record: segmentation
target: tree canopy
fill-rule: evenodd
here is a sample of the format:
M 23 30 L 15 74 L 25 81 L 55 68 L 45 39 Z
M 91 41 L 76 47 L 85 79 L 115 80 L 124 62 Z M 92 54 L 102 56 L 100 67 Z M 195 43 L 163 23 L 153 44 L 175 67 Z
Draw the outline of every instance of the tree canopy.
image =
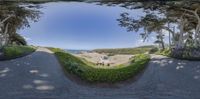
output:
M 122 13 L 119 19 L 116 19 L 119 21 L 119 25 L 126 28 L 129 32 L 133 31 L 138 32 L 139 29 L 143 29 L 144 32 L 142 33 L 141 34 L 144 39 L 145 40 L 151 33 L 155 33 L 157 34 L 156 38 L 158 39 L 154 42 L 161 44 L 163 49 L 165 48 L 164 46 L 164 42 L 166 42 L 162 39 L 167 36 L 164 35 L 172 35 L 168 37 L 170 41 L 170 46 L 174 48 L 195 47 L 199 47 L 200 45 L 200 1 L 190 1 L 186 0 L 178 1 L 172 1 L 168 0 L 162 1 L 144 1 L 146 0 L 140 1 L 135 0 L 137 1 L 124 0 L 126 1 L 118 0 L 100 0 L 102 1 L 98 4 L 104 4 L 110 6 L 119 6 L 124 7 L 124 8 L 133 10 L 136 9 L 142 9 L 145 14 L 145 15 L 141 17 L 138 19 L 136 19 L 128 13 Z M 169 34 L 165 34 L 167 30 Z
M 1 42 L 0 47 L 1 47 L 5 45 L 10 44 L 12 43 L 13 39 L 12 37 L 16 37 L 16 34 L 17 29 L 20 29 L 26 27 L 30 27 L 29 22 L 32 21 L 36 22 L 39 19 L 41 12 L 37 10 L 40 7 L 37 5 L 30 5 L 28 4 L 26 5 L 22 3 L 14 2 L 9 2 L 1 1 L 0 4 L 0 44 Z M 21 42 L 25 42 L 22 39 L 18 39 L 18 40 L 22 40 Z M 17 36 L 18 38 L 19 36 L 19 35 Z M 26 43 L 22 43 L 24 44 Z

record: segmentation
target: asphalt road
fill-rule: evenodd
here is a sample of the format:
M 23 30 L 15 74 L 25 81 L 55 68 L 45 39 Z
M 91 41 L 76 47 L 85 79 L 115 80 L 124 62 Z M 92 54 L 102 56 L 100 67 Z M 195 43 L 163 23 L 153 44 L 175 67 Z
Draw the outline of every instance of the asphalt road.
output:
M 6 61 L 0 61 L 0 99 L 200 99 L 200 62 L 178 60 L 156 55 L 152 55 L 152 60 L 151 60 L 143 74 L 135 81 L 130 82 L 126 84 L 116 84 L 115 87 L 104 87 L 86 86 L 75 82 L 70 80 L 64 73 L 61 67 L 53 54 L 48 50 L 44 48 L 39 48 L 37 51 L 30 55 L 20 58 L 12 60 Z

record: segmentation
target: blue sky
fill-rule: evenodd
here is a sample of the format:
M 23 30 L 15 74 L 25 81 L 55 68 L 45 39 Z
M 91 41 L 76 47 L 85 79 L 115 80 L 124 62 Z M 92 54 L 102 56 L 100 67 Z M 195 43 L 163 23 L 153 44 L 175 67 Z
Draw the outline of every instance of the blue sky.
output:
M 58 2 L 56 3 L 49 3 L 43 4 L 43 8 L 41 10 L 43 13 L 39 21 L 35 23 L 31 23 L 31 27 L 20 30 L 19 29 L 19 33 L 23 35 L 27 40 L 29 44 L 33 45 L 46 46 L 57 47 L 67 49 L 85 49 L 108 48 L 121 48 L 134 47 L 143 45 L 152 44 L 152 42 L 148 42 L 144 43 L 138 33 L 130 32 L 126 32 L 126 29 L 118 26 L 116 19 L 120 17 L 120 13 L 124 12 L 128 12 L 132 14 L 136 18 L 143 15 L 142 10 L 129 10 L 119 7 L 115 7 L 101 6 L 93 4 L 73 2 L 63 3 L 65 2 Z M 153 40 L 148 40 L 151 41 Z

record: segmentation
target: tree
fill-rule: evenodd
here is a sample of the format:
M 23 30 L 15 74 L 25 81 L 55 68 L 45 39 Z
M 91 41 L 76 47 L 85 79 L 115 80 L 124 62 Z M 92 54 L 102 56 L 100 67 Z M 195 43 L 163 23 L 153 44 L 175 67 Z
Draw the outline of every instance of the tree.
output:
M 0 47 L 5 46 L 3 45 L 11 44 L 13 38 L 11 37 L 17 37 L 15 36 L 19 34 L 16 34 L 17 29 L 23 28 L 26 27 L 30 27 L 29 22 L 32 21 L 36 22 L 39 19 L 41 12 L 35 9 L 39 7 L 37 5 L 33 6 L 27 6 L 18 4 L 20 3 L 14 2 L 3 2 L 2 0 L 1 4 L 2 3 L 0 7 L 0 41 Z
M 146 15 L 136 20 L 136 19 L 132 18 L 126 14 L 125 15 L 125 16 L 121 15 L 121 19 L 118 19 L 119 23 L 120 21 L 120 26 L 125 27 L 129 31 L 134 31 L 139 29 L 137 28 L 141 28 L 145 31 L 146 28 L 148 32 L 147 35 L 153 32 L 148 30 L 151 28 L 157 33 L 162 35 L 160 31 L 164 29 L 168 31 L 173 36 L 169 38 L 171 39 L 172 37 L 172 44 L 169 44 L 177 49 L 182 48 L 189 46 L 198 47 L 200 46 L 200 20 L 199 22 L 200 16 L 199 18 L 200 12 L 200 1 L 188 1 L 184 0 L 180 1 L 148 1 L 144 2 L 144 1 L 139 2 L 136 0 L 137 1 L 132 1 L 126 0 L 122 2 L 121 0 L 113 1 L 103 0 L 100 4 L 105 4 L 111 6 L 119 5 L 128 9 L 143 9 L 143 12 L 147 14 Z M 141 24 L 146 21 L 143 19 L 148 18 L 159 19 L 157 20 L 149 20 L 147 21 L 152 21 L 145 24 Z M 170 28 L 169 24 L 172 24 L 172 26 L 177 28 L 177 29 L 176 33 L 174 29 Z M 161 38 L 158 42 L 162 42 Z M 150 15 L 156 17 L 149 17 Z M 149 27 L 147 29 L 146 25 L 147 26 Z M 138 29 L 133 29 L 136 28 Z M 144 36 L 147 37 L 149 36 Z
M 121 18 L 119 19 L 118 20 L 120 24 L 118 24 L 122 27 L 126 27 L 127 29 L 127 31 L 133 31 L 138 32 L 138 31 L 141 27 L 144 31 L 143 33 L 139 33 L 141 34 L 143 39 L 145 40 L 151 32 L 152 33 L 156 33 L 157 35 L 157 40 L 154 42 L 157 43 L 161 44 L 163 50 L 164 48 L 165 50 L 164 39 L 163 41 L 164 37 L 163 38 L 164 34 L 162 32 L 163 29 L 167 29 L 168 31 L 168 27 L 165 26 L 165 23 L 168 21 L 162 18 L 159 18 L 155 15 L 151 14 L 147 14 L 145 17 L 141 17 L 139 20 L 135 20 L 134 18 L 129 17 L 129 14 L 127 13 L 123 13 L 122 15 L 121 13 Z
M 0 22 L 0 38 L 1 44 L 0 42 L 0 47 L 4 45 L 4 43 L 5 45 L 7 40 L 5 39 L 9 37 L 7 37 L 8 35 L 7 36 L 8 33 L 8 23 L 7 25 L 3 25 L 5 24 L 5 20 L 6 21 L 12 16 L 9 16 L 7 17 L 1 21 Z

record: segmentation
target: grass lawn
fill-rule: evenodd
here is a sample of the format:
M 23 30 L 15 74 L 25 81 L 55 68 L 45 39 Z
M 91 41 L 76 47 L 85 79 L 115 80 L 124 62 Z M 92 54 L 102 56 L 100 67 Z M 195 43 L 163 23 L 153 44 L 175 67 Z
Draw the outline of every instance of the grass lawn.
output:
M 150 58 L 150 56 L 145 54 L 140 54 L 136 55 L 129 66 L 122 66 L 114 68 L 95 68 L 91 66 L 89 65 L 91 65 L 77 57 L 74 56 L 61 50 L 53 48 L 48 48 L 54 52 L 62 66 L 63 66 L 65 70 L 78 76 L 85 80 L 89 81 L 90 82 L 101 82 L 114 83 L 120 81 L 126 80 L 136 75 L 145 68 L 145 65 L 149 62 Z
M 14 45 L 16 46 L 7 46 L 3 48 L 3 56 L 2 60 L 5 60 L 12 59 L 24 56 L 29 54 L 35 51 L 36 48 L 31 46 L 20 46 Z

